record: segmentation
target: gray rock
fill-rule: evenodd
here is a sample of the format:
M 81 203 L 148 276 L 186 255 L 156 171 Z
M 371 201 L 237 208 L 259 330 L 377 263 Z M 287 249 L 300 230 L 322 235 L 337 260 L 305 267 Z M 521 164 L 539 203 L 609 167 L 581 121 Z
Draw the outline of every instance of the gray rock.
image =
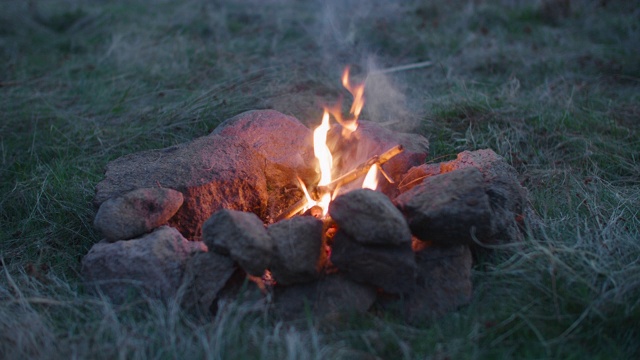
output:
M 322 240 L 323 234 L 323 222 L 313 217 L 305 216 L 281 221 L 269 226 L 268 233 L 274 243 L 275 253 L 269 268 L 273 277 L 278 284 L 287 285 L 314 280 L 319 276 L 323 263 L 324 248 Z
M 429 246 L 415 254 L 418 268 L 417 285 L 414 292 L 404 299 L 405 316 L 410 321 L 415 322 L 440 316 L 470 302 L 472 293 L 471 271 L 472 261 L 471 251 L 468 246 L 458 245 L 459 246 L 447 247 Z
M 286 319 L 306 318 L 310 313 L 316 316 L 324 317 L 342 314 L 363 313 L 369 310 L 376 298 L 376 290 L 372 286 L 355 282 L 340 274 L 330 274 L 316 281 L 288 286 L 276 286 L 274 294 L 274 311 L 278 317 Z
M 440 164 L 442 171 L 447 172 L 471 167 L 476 168 L 481 172 L 484 182 L 485 191 L 489 198 L 489 202 L 494 215 L 493 219 L 494 233 L 482 242 L 493 244 L 501 244 L 511 242 L 518 242 L 523 240 L 523 230 L 525 221 L 536 222 L 536 217 L 529 203 L 527 190 L 520 185 L 517 172 L 500 156 L 490 149 L 476 150 L 459 153 L 456 160 Z
M 179 190 L 184 196 L 184 204 L 169 222 L 187 237 L 196 237 L 200 235 L 202 223 L 216 211 L 223 208 L 253 212 L 262 216 L 266 212 L 268 195 L 266 180 L 264 174 L 264 159 L 254 153 L 252 149 L 234 139 L 218 135 L 211 135 L 165 149 L 147 151 L 131 154 L 108 163 L 104 180 L 97 184 L 94 202 L 97 206 L 110 198 L 118 196 L 135 189 L 161 186 Z
M 175 229 L 167 226 L 161 226 L 151 233 L 138 239 L 111 243 L 104 241 L 95 244 L 82 261 L 82 274 L 87 285 L 93 290 L 100 290 L 115 303 L 123 303 L 130 299 L 134 299 L 140 294 L 151 298 L 165 300 L 175 295 L 181 283 L 186 263 L 197 252 L 207 251 L 203 243 L 188 241 Z
M 406 218 L 412 233 L 419 239 L 445 245 L 464 244 L 472 244 L 474 236 L 481 241 L 488 239 L 493 233 L 492 212 L 489 202 L 489 198 L 485 192 L 484 183 L 481 173 L 475 168 L 471 167 L 426 178 L 421 184 L 398 196 L 394 201 Z
M 194 310 L 202 314 L 208 314 L 212 305 L 217 298 L 219 293 L 238 267 L 230 258 L 213 252 L 198 253 L 189 260 L 186 267 L 185 278 L 186 288 L 183 300 L 183 307 Z
M 363 120 L 359 120 L 358 129 L 347 138 L 342 137 L 340 126 L 333 127 L 328 136 L 328 145 L 334 155 L 334 165 L 344 173 L 356 167 L 375 155 L 379 155 L 397 145 L 404 145 L 404 151 L 386 163 L 382 167 L 389 176 L 394 180 L 395 184 L 390 184 L 383 178 L 379 183 L 379 189 L 391 198 L 395 197 L 398 193 L 397 186 L 405 173 L 412 167 L 424 163 L 429 151 L 429 141 L 421 135 L 396 132 L 385 128 L 373 122 Z M 361 187 L 361 182 L 355 182 L 349 186 L 344 187 L 345 192 Z
M 388 197 L 382 193 L 367 189 L 357 189 L 336 198 L 331 202 L 328 213 L 337 224 L 340 231 L 346 233 L 352 239 L 362 244 L 381 245 L 399 245 L 411 243 L 411 233 L 405 219 L 400 211 L 396 208 Z
M 99 208 L 94 221 L 94 225 L 104 236 L 110 242 L 130 239 L 148 232 L 165 223 L 177 212 L 183 202 L 183 196 L 180 192 L 166 188 L 145 188 L 132 191 L 121 196 L 107 200 Z
M 248 273 L 255 276 L 261 276 L 269 265 L 273 255 L 273 242 L 260 219 L 252 213 L 224 209 L 215 213 L 204 223 L 202 232 L 203 240 L 209 249 L 224 255 L 228 255 L 234 260 Z
M 415 285 L 416 269 L 415 259 L 410 243 L 393 246 L 369 246 L 358 243 L 339 230 L 335 235 L 330 260 L 339 270 L 345 272 L 348 277 L 356 281 L 376 286 L 389 293 L 400 294 L 409 293 Z

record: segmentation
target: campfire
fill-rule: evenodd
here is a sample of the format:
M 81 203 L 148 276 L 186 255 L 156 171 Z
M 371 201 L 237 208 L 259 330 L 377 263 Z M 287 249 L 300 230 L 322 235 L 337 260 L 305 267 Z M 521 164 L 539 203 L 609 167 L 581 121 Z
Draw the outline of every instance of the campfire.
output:
M 312 131 L 295 119 L 272 110 L 249 111 L 223 122 L 213 133 L 186 144 L 128 155 L 108 164 L 105 179 L 98 184 L 94 201 L 98 209 L 94 225 L 105 237 L 84 257 L 82 272 L 90 288 L 104 293 L 117 303 L 138 296 L 166 299 L 179 296 L 184 307 L 208 314 L 246 288 L 244 281 L 256 287 L 257 300 L 284 318 L 303 316 L 307 308 L 320 315 L 348 311 L 366 312 L 375 307 L 400 310 L 408 319 L 414 320 L 442 314 L 468 302 L 472 294 L 471 277 L 472 252 L 487 244 L 497 244 L 521 240 L 525 216 L 529 213 L 525 190 L 519 184 L 514 169 L 490 149 L 459 153 L 457 159 L 441 163 L 425 163 L 428 153 L 428 140 L 420 135 L 395 132 L 359 118 L 365 104 L 365 83 L 351 84 L 348 67 L 342 75 L 342 85 L 354 96 L 348 116 L 342 116 L 340 103 L 325 108 L 320 124 Z

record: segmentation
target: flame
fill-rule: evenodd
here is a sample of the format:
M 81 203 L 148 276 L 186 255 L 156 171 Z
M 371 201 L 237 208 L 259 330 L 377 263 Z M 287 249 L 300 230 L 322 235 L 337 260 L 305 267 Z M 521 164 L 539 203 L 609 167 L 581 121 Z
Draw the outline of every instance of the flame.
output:
M 329 119 L 329 114 L 325 109 L 321 125 L 314 130 L 314 153 L 319 162 L 320 168 L 321 178 L 318 184 L 320 186 L 326 185 L 330 183 L 332 179 L 332 172 L 333 158 L 331 152 L 328 147 L 326 142 L 327 138 L 327 134 L 330 128 Z M 320 199 L 317 203 L 323 210 L 323 216 L 325 216 L 328 210 L 328 206 L 331 199 L 331 194 L 326 193 L 324 194 L 320 194 Z
M 357 120 L 364 106 L 364 89 L 365 85 L 364 82 L 360 84 L 355 85 L 351 85 L 349 78 L 350 67 L 347 66 L 344 71 L 342 77 L 342 83 L 345 88 L 351 93 L 354 98 L 350 112 L 352 116 L 357 128 Z
M 362 186 L 363 189 L 367 189 L 376 190 L 378 182 L 378 167 L 379 166 L 375 165 L 370 168 L 365 177 Z

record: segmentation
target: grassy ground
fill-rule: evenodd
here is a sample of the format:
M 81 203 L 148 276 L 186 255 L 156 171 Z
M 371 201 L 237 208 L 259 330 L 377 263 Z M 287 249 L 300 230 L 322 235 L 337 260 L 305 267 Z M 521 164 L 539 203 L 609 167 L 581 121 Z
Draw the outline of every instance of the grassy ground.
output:
M 640 67 L 640 10 L 630 1 L 572 1 L 568 16 L 537 1 L 404 1 L 394 5 L 381 1 L 165 1 L 1 0 L 0 21 L 0 357 L 5 358 L 436 358 L 632 358 L 640 355 Z M 273 108 L 296 117 L 308 124 L 318 123 L 322 102 L 335 100 L 343 92 L 338 81 L 342 66 L 352 63 L 355 74 L 426 60 L 435 62 L 432 67 L 371 77 L 364 117 L 427 136 L 432 142 L 431 162 L 453 158 L 458 151 L 490 147 L 503 156 L 518 170 L 544 226 L 517 248 L 504 248 L 474 266 L 474 299 L 470 305 L 430 324 L 410 326 L 383 313 L 284 325 L 241 303 L 232 304 L 212 322 L 194 320 L 173 304 L 143 303 L 117 307 L 84 292 L 78 275 L 80 259 L 100 237 L 91 227 L 93 190 L 109 160 L 137 151 L 168 146 L 207 134 L 222 120 L 248 109 Z

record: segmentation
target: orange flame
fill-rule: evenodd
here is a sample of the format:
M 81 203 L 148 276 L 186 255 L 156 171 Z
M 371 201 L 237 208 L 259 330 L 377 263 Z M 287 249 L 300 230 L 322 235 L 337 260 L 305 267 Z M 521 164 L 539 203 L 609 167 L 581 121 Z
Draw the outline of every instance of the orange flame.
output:
M 322 123 L 314 131 L 314 153 L 319 162 L 320 168 L 321 178 L 318 184 L 320 186 L 326 185 L 330 183 L 332 179 L 332 174 L 333 158 L 331 152 L 326 143 L 327 135 L 330 128 L 329 119 L 329 114 L 326 110 L 323 115 Z M 327 212 L 329 203 L 331 199 L 331 194 L 327 193 L 323 194 L 320 194 L 320 199 L 317 204 L 323 209 L 323 217 Z

